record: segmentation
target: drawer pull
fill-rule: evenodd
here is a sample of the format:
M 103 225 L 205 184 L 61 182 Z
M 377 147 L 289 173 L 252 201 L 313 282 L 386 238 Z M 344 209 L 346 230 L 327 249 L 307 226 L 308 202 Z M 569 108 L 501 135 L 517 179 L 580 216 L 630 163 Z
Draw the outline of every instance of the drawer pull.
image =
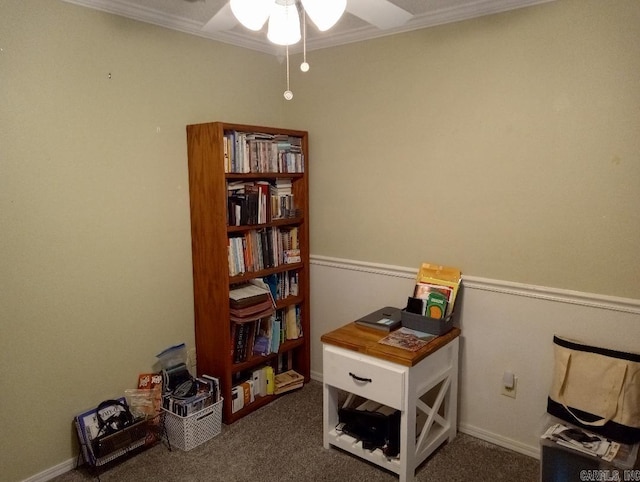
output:
M 354 380 L 362 382 L 368 382 L 368 383 L 372 382 L 372 379 L 370 378 L 363 378 L 356 375 L 350 372 L 349 373 L 349 374 Z

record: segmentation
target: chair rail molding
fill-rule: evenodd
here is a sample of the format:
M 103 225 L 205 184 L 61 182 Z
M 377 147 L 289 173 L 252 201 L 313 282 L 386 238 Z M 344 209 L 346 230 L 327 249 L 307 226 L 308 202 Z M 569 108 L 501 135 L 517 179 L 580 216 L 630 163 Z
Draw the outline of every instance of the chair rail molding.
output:
M 462 274 L 464 289 L 480 290 L 525 297 L 615 311 L 636 314 L 640 314 L 640 300 L 563 289 L 522 283 L 471 276 Z M 310 262 L 314 265 L 367 273 L 398 278 L 415 279 L 418 269 L 377 263 L 315 255 L 311 255 Z

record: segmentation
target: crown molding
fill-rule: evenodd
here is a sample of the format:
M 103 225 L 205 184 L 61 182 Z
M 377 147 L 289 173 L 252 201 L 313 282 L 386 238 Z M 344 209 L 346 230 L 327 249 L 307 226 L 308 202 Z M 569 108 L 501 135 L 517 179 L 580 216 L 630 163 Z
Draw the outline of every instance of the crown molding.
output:
M 469 19 L 550 2 L 556 0 L 478 0 L 451 7 L 445 7 L 416 15 L 402 26 L 384 30 L 379 29 L 372 25 L 343 32 L 332 32 L 307 40 L 306 49 L 310 51 L 358 42 Z M 244 48 L 278 56 L 283 55 L 284 47 L 274 45 L 264 39 L 230 30 L 213 32 L 205 31 L 201 22 L 174 15 L 167 14 L 155 9 L 137 5 L 126 0 L 63 0 L 64 2 L 122 16 L 139 21 Z M 302 51 L 302 42 L 289 47 L 291 53 L 298 53 Z

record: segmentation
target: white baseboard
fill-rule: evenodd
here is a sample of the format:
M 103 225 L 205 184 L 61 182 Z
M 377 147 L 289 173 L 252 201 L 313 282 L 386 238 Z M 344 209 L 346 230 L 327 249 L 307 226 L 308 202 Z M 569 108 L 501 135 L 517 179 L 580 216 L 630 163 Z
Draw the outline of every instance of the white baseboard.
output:
M 44 471 L 34 475 L 28 478 L 23 480 L 23 482 L 45 482 L 51 480 L 72 470 L 76 469 L 77 458 L 71 458 L 66 461 L 59 464 L 55 466 L 49 468 Z
M 459 424 L 458 431 L 481 440 L 513 451 L 525 455 L 538 459 L 540 458 L 540 450 L 538 446 L 533 447 L 488 431 L 472 426 L 465 424 Z
M 321 383 L 323 382 L 323 374 L 320 372 L 315 371 L 311 371 L 310 374 L 310 378 L 315 381 L 317 381 Z

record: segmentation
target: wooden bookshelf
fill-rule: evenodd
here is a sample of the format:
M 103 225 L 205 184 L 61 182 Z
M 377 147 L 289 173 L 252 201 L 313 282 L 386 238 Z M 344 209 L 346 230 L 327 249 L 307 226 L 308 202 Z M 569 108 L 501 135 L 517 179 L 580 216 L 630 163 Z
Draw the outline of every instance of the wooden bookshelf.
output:
M 219 376 L 224 399 L 223 422 L 229 424 L 274 400 L 277 396 L 256 397 L 255 401 L 236 412 L 232 412 L 232 388 L 253 370 L 265 365 L 277 368 L 279 355 L 286 352 L 292 360 L 293 368 L 304 377 L 307 383 L 310 378 L 309 261 L 308 186 L 308 133 L 304 131 L 216 122 L 187 126 L 188 157 L 193 267 L 196 352 L 198 373 Z M 301 337 L 289 340 L 280 345 L 279 352 L 266 355 L 251 355 L 241 363 L 233 363 L 234 342 L 231 338 L 229 291 L 231 287 L 249 280 L 286 272 L 296 272 L 298 293 L 276 301 L 276 309 L 282 309 L 295 305 L 299 306 Z M 228 225 L 229 213 L 227 203 L 230 183 L 244 182 L 259 182 L 275 185 L 276 180 L 289 180 L 296 210 L 295 215 L 251 225 Z M 265 266 L 247 267 L 239 272 L 232 268 L 229 254 L 230 238 L 244 236 L 253 231 L 264 230 L 292 230 L 296 231 L 300 252 L 300 261 L 288 264 L 272 263 Z M 256 172 L 256 167 L 244 163 L 242 169 L 250 172 L 232 172 L 230 156 L 237 166 L 238 159 L 229 149 L 244 149 L 245 154 L 251 150 L 243 146 L 244 134 L 263 133 L 281 140 L 285 138 L 299 144 L 293 149 L 299 162 L 297 168 L 286 167 L 275 172 Z M 232 132 L 236 134 L 233 146 L 224 137 L 230 138 Z

